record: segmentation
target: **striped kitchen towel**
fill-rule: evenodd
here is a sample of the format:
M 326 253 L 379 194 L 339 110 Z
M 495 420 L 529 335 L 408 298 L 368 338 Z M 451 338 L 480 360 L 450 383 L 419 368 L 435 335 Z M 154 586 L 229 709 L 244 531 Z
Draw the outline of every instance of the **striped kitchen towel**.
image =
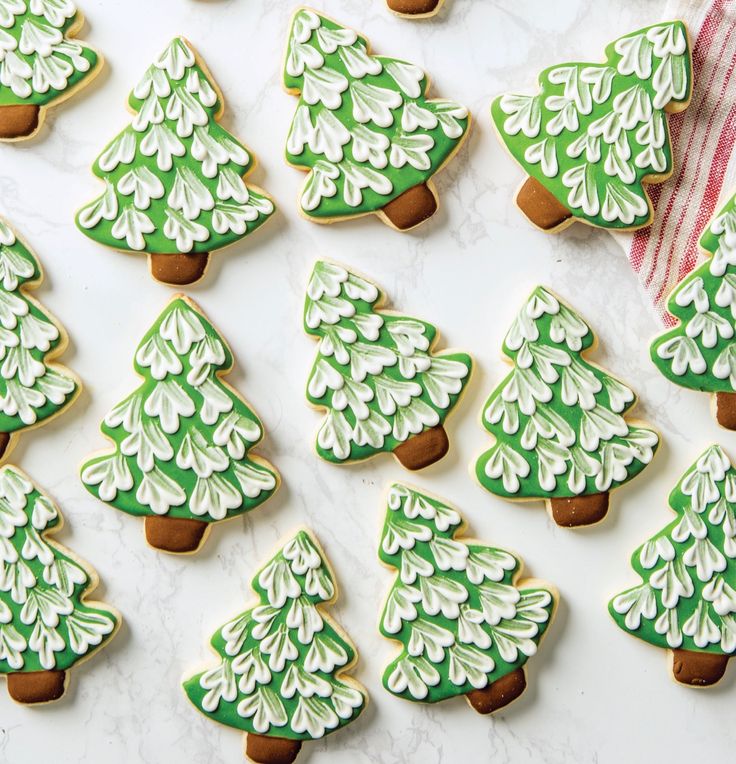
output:
M 698 239 L 721 198 L 734 191 L 736 178 L 736 0 L 672 0 L 662 18 L 680 18 L 688 25 L 693 47 L 693 97 L 688 109 L 669 118 L 675 168 L 672 177 L 664 184 L 650 186 L 650 195 L 656 212 L 652 225 L 619 239 L 626 249 L 630 261 L 650 299 L 659 318 L 668 326 L 676 322 L 666 311 L 666 300 L 675 285 L 694 268 L 700 257 Z

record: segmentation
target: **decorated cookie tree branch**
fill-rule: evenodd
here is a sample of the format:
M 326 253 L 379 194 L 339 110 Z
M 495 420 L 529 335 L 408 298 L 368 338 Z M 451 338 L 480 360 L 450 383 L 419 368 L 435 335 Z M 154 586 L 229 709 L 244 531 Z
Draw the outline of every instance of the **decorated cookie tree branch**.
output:
M 332 571 L 316 540 L 308 531 L 301 530 L 254 576 L 252 585 L 261 603 L 239 615 L 216 632 L 210 643 L 221 660 L 220 665 L 185 680 L 184 689 L 194 705 L 213 720 L 247 732 L 247 757 L 260 764 L 288 764 L 296 758 L 304 741 L 320 739 L 354 721 L 364 709 L 367 699 L 364 689 L 346 674 L 357 658 L 355 648 L 322 608 L 336 600 L 337 592 Z
M 527 687 L 523 665 L 534 654 L 552 619 L 557 596 L 547 585 L 531 581 L 518 583 L 522 563 L 506 551 L 459 538 L 465 525 L 459 512 L 439 500 L 396 483 L 390 489 L 379 554 L 380 560 L 399 572 L 387 598 L 380 621 L 381 634 L 404 645 L 401 654 L 388 665 L 383 676 L 384 686 L 392 693 L 412 701 L 435 702 L 463 694 L 478 713 L 492 713 L 516 699 Z
M 227 345 L 192 300 L 175 296 L 145 336 L 135 355 L 135 368 L 145 382 L 106 416 L 101 431 L 115 443 L 115 451 L 91 459 L 82 467 L 82 480 L 90 492 L 101 500 L 129 514 L 145 517 L 146 538 L 152 547 L 171 553 L 194 552 L 203 544 L 212 523 L 229 519 L 254 509 L 275 493 L 279 476 L 269 464 L 248 452 L 263 438 L 263 426 L 241 397 L 219 377 L 230 372 L 234 361 Z
M 386 0 L 388 8 L 396 14 L 410 18 L 426 18 L 435 15 L 440 9 L 444 3 L 444 0 Z
M 37 286 L 43 279 L 41 268 L 35 257 L 7 224 L 0 219 L 0 458 L 7 454 L 14 434 L 39 425 L 59 413 L 75 399 L 79 389 L 79 384 L 69 371 L 53 363 L 52 359 L 64 350 L 67 340 L 62 328 L 33 300 L 25 294 L 25 290 Z
M 255 187 L 247 186 L 243 179 L 252 167 L 252 158 L 244 146 L 218 124 L 224 110 L 223 100 L 206 68 L 185 39 L 176 37 L 151 67 L 129 97 L 129 106 L 137 117 L 105 149 L 93 165 L 94 174 L 105 181 L 105 193 L 80 211 L 76 221 L 81 231 L 98 242 L 117 249 L 148 253 L 153 277 L 169 284 L 191 284 L 204 276 L 210 253 L 238 241 L 261 226 L 275 210 L 271 199 Z
M 63 521 L 57 507 L 17 467 L 5 466 L 0 471 L 0 558 L 3 564 L 0 579 L 0 673 L 6 674 L 9 694 L 17 702 L 29 704 L 49 702 L 60 698 L 66 690 L 69 668 L 89 657 L 112 637 L 119 624 L 119 616 L 105 604 L 86 601 L 86 596 L 96 587 L 96 573 L 47 537 L 60 529 Z
M 81 86 L 92 80 L 99 70 L 102 61 L 94 50 L 70 38 L 83 26 L 83 17 L 71 0 L 0 0 L 0 140 L 17 140 L 27 138 L 36 133 L 42 124 L 46 108 L 67 98 Z
M 437 196 L 430 179 L 456 153 L 470 126 L 466 108 L 448 100 L 426 99 L 429 82 L 421 68 L 396 59 L 371 55 L 366 39 L 311 10 L 302 8 L 293 17 L 285 59 L 284 84 L 289 93 L 301 96 L 287 142 L 287 160 L 291 164 L 309 171 L 300 196 L 300 211 L 314 222 L 330 222 L 336 219 L 375 213 L 398 230 L 408 230 L 430 218 L 437 209 Z
M 681 321 L 680 325 L 657 338 L 652 345 L 651 357 L 658 369 L 670 380 L 681 386 L 715 394 L 715 414 L 720 425 L 736 431 L 736 340 L 733 335 L 736 318 L 736 195 L 726 203 L 706 229 L 700 240 L 700 247 L 712 257 L 691 273 L 675 288 L 668 302 L 668 310 Z
M 449 351 L 438 354 L 431 352 L 437 340 L 436 328 L 426 322 L 379 310 L 385 298 L 374 284 L 334 263 L 321 261 L 316 263 L 308 286 L 304 320 L 307 333 L 320 339 L 318 356 L 308 380 L 307 399 L 314 405 L 328 411 L 317 437 L 317 451 L 322 458 L 335 463 L 344 463 L 368 458 L 380 452 L 392 452 L 404 467 L 415 471 L 442 459 L 450 445 L 442 424 L 456 404 L 471 374 L 472 362 L 468 355 Z
M 529 176 L 516 198 L 517 204 L 534 225 L 549 231 L 560 230 L 576 220 L 605 228 L 625 230 L 649 225 L 652 215 L 651 205 L 643 184 L 662 182 L 672 173 L 672 157 L 666 114 L 685 110 L 692 92 L 691 57 L 686 28 L 681 21 L 653 25 L 620 38 L 607 47 L 605 64 L 567 63 L 544 70 L 539 77 L 540 92 L 535 96 L 506 94 L 494 99 L 491 115 L 500 138 Z
M 492 493 L 512 499 L 545 499 L 555 521 L 562 526 L 570 527 L 593 524 L 603 519 L 608 511 L 609 492 L 639 474 L 650 462 L 658 446 L 658 435 L 651 430 L 633 425 L 623 417 L 637 402 L 634 393 L 621 382 L 585 360 L 583 353 L 594 345 L 595 338 L 587 324 L 568 306 L 542 287 L 537 287 L 526 302 L 505 338 L 504 353 L 514 362 L 514 369 L 489 397 L 483 412 L 483 424 L 496 439 L 493 447 L 479 458 L 476 464 L 476 474 L 481 484 Z
M 632 566 L 642 580 L 641 584 L 616 596 L 609 605 L 610 614 L 622 629 L 658 647 L 670 649 L 673 655 L 672 672 L 677 681 L 690 686 L 711 686 L 723 676 L 729 659 L 736 651 L 736 471 L 719 446 L 710 446 L 685 474 L 670 495 L 669 502 L 678 517 L 633 554 Z

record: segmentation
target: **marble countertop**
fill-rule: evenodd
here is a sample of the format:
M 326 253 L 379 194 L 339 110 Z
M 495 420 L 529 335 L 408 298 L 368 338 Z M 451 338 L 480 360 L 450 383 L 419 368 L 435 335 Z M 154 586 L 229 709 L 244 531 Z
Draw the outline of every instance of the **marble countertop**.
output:
M 605 44 L 616 35 L 661 19 L 665 2 L 628 0 L 602 4 L 583 0 L 450 0 L 436 20 L 412 23 L 391 16 L 381 0 L 319 0 L 315 6 L 365 32 L 378 52 L 399 55 L 428 69 L 436 92 L 469 105 L 476 120 L 471 138 L 437 183 L 443 205 L 438 215 L 414 234 L 396 234 L 373 217 L 324 228 L 298 218 L 295 197 L 303 175 L 284 164 L 283 146 L 296 102 L 279 87 L 281 52 L 292 3 L 279 0 L 79 0 L 89 22 L 80 36 L 104 53 L 108 65 L 90 89 L 51 113 L 39 137 L 30 143 L 0 146 L 0 210 L 28 240 L 45 266 L 47 279 L 36 295 L 66 326 L 72 341 L 62 360 L 82 378 L 86 389 L 76 405 L 53 423 L 23 438 L 12 458 L 59 502 L 68 523 L 58 539 L 97 568 L 102 582 L 98 595 L 121 610 L 126 623 L 110 646 L 73 673 L 73 686 L 62 702 L 36 710 L 15 706 L 0 687 L 0 762 L 11 764 L 94 762 L 143 764 L 241 762 L 242 734 L 210 722 L 191 708 L 179 685 L 184 673 L 212 659 L 207 644 L 212 631 L 252 600 L 248 582 L 257 564 L 298 524 L 313 528 L 334 565 L 342 595 L 333 613 L 354 639 L 362 656 L 354 673 L 373 696 L 368 711 L 352 726 L 303 750 L 302 764 L 451 764 L 464 761 L 635 764 L 676 751 L 671 761 L 725 757 L 736 747 L 736 729 L 731 721 L 736 693 L 734 668 L 720 686 L 701 692 L 674 685 L 664 653 L 619 631 L 605 611 L 609 596 L 637 580 L 628 562 L 632 550 L 672 518 L 665 499 L 677 478 L 706 444 L 719 441 L 736 457 L 736 437 L 711 421 L 707 396 L 682 391 L 663 379 L 648 362 L 648 340 L 659 328 L 620 248 L 609 234 L 579 225 L 554 238 L 532 230 L 511 202 L 521 174 L 495 140 L 488 115 L 490 98 L 509 86 L 532 89 L 538 70 L 571 56 L 598 60 Z M 104 506 L 86 493 L 77 476 L 81 459 L 105 444 L 97 426 L 109 408 L 137 385 L 132 365 L 133 350 L 172 292 L 149 278 L 144 258 L 106 250 L 76 232 L 72 213 L 101 190 L 89 167 L 101 148 L 128 120 L 125 104 L 130 88 L 171 37 L 180 33 L 192 40 L 221 86 L 229 107 L 223 124 L 253 150 L 261 162 L 252 179 L 280 202 L 279 219 L 251 239 L 214 258 L 207 280 L 189 291 L 227 338 L 238 363 L 228 380 L 244 393 L 264 422 L 268 436 L 258 451 L 280 470 L 284 486 L 265 507 L 214 530 L 201 554 L 184 560 L 155 553 L 144 544 L 142 522 Z M 399 478 L 444 497 L 464 511 L 474 536 L 520 553 L 530 574 L 557 584 L 563 598 L 558 617 L 537 658 L 528 663 L 530 687 L 519 702 L 491 719 L 477 715 L 460 698 L 432 707 L 404 702 L 383 691 L 379 676 L 396 648 L 376 633 L 378 611 L 393 577 L 376 559 L 385 486 Z M 479 424 L 479 408 L 506 368 L 500 356 L 501 340 L 524 295 L 542 282 L 573 303 L 598 332 L 601 343 L 594 356 L 642 396 L 638 414 L 661 430 L 665 444 L 645 476 L 617 492 L 609 521 L 580 534 L 556 528 L 540 504 L 513 505 L 485 493 L 468 474 L 468 465 L 490 441 Z M 478 365 L 466 398 L 450 421 L 451 455 L 423 473 L 409 476 L 387 455 L 355 468 L 339 468 L 317 460 L 311 443 L 320 417 L 305 404 L 303 387 L 317 346 L 300 331 L 305 281 L 316 257 L 336 258 L 375 278 L 401 310 L 437 324 L 447 345 L 471 351 Z

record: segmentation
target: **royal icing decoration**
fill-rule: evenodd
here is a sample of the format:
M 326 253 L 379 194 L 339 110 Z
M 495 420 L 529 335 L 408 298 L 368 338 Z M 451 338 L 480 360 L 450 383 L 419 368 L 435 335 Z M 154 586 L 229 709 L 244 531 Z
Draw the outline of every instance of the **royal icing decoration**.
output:
M 0 220 L 0 458 L 7 451 L 11 434 L 37 425 L 59 413 L 74 400 L 79 388 L 78 383 L 69 371 L 50 361 L 65 348 L 66 338 L 60 326 L 33 300 L 25 294 L 25 290 L 38 285 L 42 279 L 42 271 L 35 257 L 4 221 Z
M 304 320 L 306 332 L 320 340 L 319 353 L 308 380 L 307 397 L 313 405 L 328 410 L 317 437 L 317 451 L 322 458 L 337 463 L 365 459 L 381 451 L 392 452 L 410 469 L 425 466 L 446 454 L 447 442 L 441 425 L 457 402 L 471 374 L 472 362 L 467 354 L 450 352 L 435 354 L 431 351 L 437 339 L 436 329 L 430 324 L 394 313 L 379 311 L 385 297 L 374 284 L 334 263 L 321 261 L 316 263 L 307 290 Z M 444 436 L 436 453 L 410 454 L 411 443 L 426 445 L 439 432 Z
M 244 146 L 218 124 L 224 108 L 221 97 L 209 74 L 187 41 L 180 37 L 175 39 L 149 69 L 130 95 L 129 104 L 136 116 L 132 123 L 109 144 L 95 162 L 93 172 L 105 182 L 105 190 L 99 198 L 82 209 L 77 216 L 78 228 L 95 240 L 117 249 L 161 254 L 208 253 L 238 241 L 264 223 L 275 210 L 272 201 L 261 192 L 246 185 L 243 178 L 252 166 L 251 156 Z
M 380 622 L 381 634 L 404 645 L 401 654 L 388 665 L 383 676 L 383 684 L 389 692 L 412 701 L 434 702 L 484 689 L 522 667 L 537 651 L 538 645 L 552 618 L 556 596 L 545 586 L 517 585 L 522 562 L 504 550 L 456 538 L 464 528 L 463 518 L 457 510 L 437 499 L 395 483 L 390 489 L 379 553 L 381 561 L 399 572 L 385 603 Z
M 497 442 L 476 462 L 476 475 L 483 486 L 492 493 L 509 498 L 527 499 L 542 498 L 551 502 L 554 512 L 557 500 L 605 494 L 633 478 L 649 464 L 658 446 L 658 435 L 651 430 L 631 425 L 624 416 L 637 403 L 634 393 L 624 384 L 585 360 L 584 353 L 595 343 L 595 337 L 585 322 L 568 306 L 542 287 L 537 287 L 526 301 L 505 338 L 503 349 L 506 356 L 514 362 L 514 369 L 492 393 L 483 410 L 483 424 Z M 589 524 L 583 522 L 561 524 Z
M 145 380 L 137 390 L 112 409 L 102 422 L 102 432 L 115 443 L 115 451 L 90 459 L 82 468 L 82 479 L 89 491 L 101 500 L 131 515 L 193 520 L 209 524 L 249 512 L 270 497 L 277 488 L 278 475 L 270 465 L 248 453 L 263 437 L 262 424 L 238 394 L 219 378 L 230 371 L 234 363 L 230 349 L 196 305 L 185 297 L 174 297 L 147 333 L 135 353 L 135 369 Z
M 36 131 L 40 123 L 38 109 L 65 98 L 84 81 L 88 81 L 96 74 L 101 62 L 94 50 L 70 38 L 81 28 L 83 20 L 74 3 L 69 0 L 0 0 L 0 132 L 0 139 L 13 139 L 27 137 Z M 16 106 L 36 107 L 26 129 L 20 129 L 17 124 L 9 130 L 1 123 L 11 114 L 1 109 Z
M 61 528 L 62 520 L 59 510 L 52 501 L 35 486 L 27 476 L 15 467 L 5 466 L 0 471 L 0 559 L 2 563 L 0 574 L 0 672 L 7 675 L 49 671 L 63 672 L 96 651 L 112 637 L 119 623 L 119 616 L 101 603 L 85 602 L 85 596 L 96 586 L 96 577 L 93 571 L 71 556 L 69 552 L 46 537 Z
M 190 700 L 200 711 L 216 721 L 244 731 L 250 735 L 299 741 L 320 739 L 355 720 L 366 706 L 366 691 L 346 674 L 357 658 L 354 646 L 324 611 L 323 607 L 336 601 L 337 593 L 332 572 L 319 545 L 309 532 L 301 530 L 253 577 L 252 586 L 259 598 L 259 604 L 235 617 L 214 634 L 210 643 L 221 660 L 220 665 L 185 680 L 184 689 Z
M 299 104 L 287 139 L 287 159 L 291 165 L 310 170 L 300 196 L 301 212 L 317 221 L 381 211 L 387 204 L 412 188 L 426 184 L 459 147 L 469 127 L 467 108 L 447 100 L 426 98 L 428 83 L 425 73 L 416 66 L 393 58 L 370 55 L 368 40 L 309 9 L 301 8 L 293 17 L 284 66 L 284 85 L 289 92 L 300 95 Z
M 636 551 L 632 558 L 632 566 L 644 582 L 614 597 L 609 605 L 610 613 L 621 628 L 653 645 L 678 651 L 675 666 L 675 677 L 690 684 L 709 684 L 713 681 L 688 681 L 688 662 L 694 660 L 703 664 L 703 653 L 720 668 L 720 674 L 709 678 L 716 682 L 725 669 L 727 659 L 736 652 L 736 471 L 720 447 L 715 445 L 707 449 L 684 475 L 670 495 L 669 502 L 678 517 Z
M 598 226 L 614 229 L 631 229 L 651 223 L 651 204 L 642 183 L 662 181 L 672 172 L 672 156 L 665 114 L 685 109 L 690 98 L 692 84 L 690 51 L 686 28 L 681 21 L 653 25 L 620 38 L 607 47 L 605 64 L 567 63 L 544 70 L 539 78 L 540 92 L 536 95 L 503 94 L 492 103 L 492 117 L 500 138 L 528 175 L 569 212 L 568 219 L 549 226 L 556 227 L 576 219 Z
M 717 394 L 717 418 L 721 425 L 736 430 L 736 403 L 731 402 L 736 391 L 736 340 L 733 335 L 736 324 L 736 196 L 733 196 L 723 207 L 707 227 L 700 240 L 700 247 L 710 255 L 710 259 L 688 275 L 674 290 L 668 301 L 668 310 L 681 321 L 680 325 L 657 338 L 652 345 L 651 356 L 656 366 L 666 377 L 680 386 Z

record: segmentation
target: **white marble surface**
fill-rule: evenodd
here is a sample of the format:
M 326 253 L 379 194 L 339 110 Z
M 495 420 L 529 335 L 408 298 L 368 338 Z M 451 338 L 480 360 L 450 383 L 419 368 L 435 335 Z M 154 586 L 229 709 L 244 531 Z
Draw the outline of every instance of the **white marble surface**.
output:
M 665 499 L 674 481 L 704 446 L 718 439 L 736 457 L 736 437 L 713 424 L 705 396 L 680 391 L 660 377 L 647 360 L 647 340 L 658 330 L 619 246 L 607 235 L 578 225 L 557 238 L 532 231 L 510 202 L 521 175 L 494 139 L 487 114 L 490 98 L 505 87 L 532 87 L 538 69 L 569 57 L 597 58 L 608 39 L 661 17 L 663 1 L 625 0 L 603 4 L 586 0 L 449 0 L 439 19 L 412 23 L 391 17 L 381 0 L 321 0 L 315 5 L 364 31 L 377 49 L 425 65 L 436 91 L 470 105 L 476 121 L 471 138 L 439 182 L 442 211 L 416 234 L 398 235 L 373 218 L 324 228 L 299 219 L 294 200 L 303 176 L 283 163 L 283 146 L 295 103 L 279 86 L 281 49 L 292 3 L 282 0 L 80 0 L 89 20 L 83 37 L 104 52 L 108 66 L 91 89 L 53 113 L 38 139 L 29 144 L 0 146 L 0 210 L 32 244 L 44 264 L 48 279 L 37 295 L 65 324 L 73 341 L 63 360 L 83 378 L 86 392 L 69 413 L 23 439 L 12 458 L 57 498 L 69 522 L 60 539 L 96 566 L 103 583 L 99 594 L 123 612 L 125 625 L 111 645 L 73 674 L 73 686 L 63 702 L 39 709 L 19 708 L 0 690 L 0 763 L 23 764 L 89 762 L 158 764 L 242 761 L 241 733 L 213 724 L 190 707 L 179 686 L 182 673 L 210 659 L 207 642 L 213 630 L 250 601 L 249 575 L 277 541 L 304 522 L 316 531 L 335 567 L 343 591 L 335 613 L 363 653 L 355 673 L 373 695 L 369 709 L 357 723 L 322 742 L 304 747 L 302 764 L 505 762 L 632 764 L 652 759 L 717 761 L 735 749 L 736 668 L 716 689 L 695 692 L 672 683 L 664 654 L 615 628 L 604 607 L 610 595 L 636 580 L 627 559 L 637 545 L 672 518 Z M 137 342 L 171 294 L 149 278 L 144 258 L 107 251 L 75 231 L 72 212 L 100 190 L 88 168 L 104 143 L 125 124 L 127 92 L 160 49 L 178 32 L 188 36 L 208 62 L 229 103 L 225 125 L 248 144 L 262 161 L 253 179 L 277 198 L 281 214 L 258 235 L 216 258 L 207 280 L 190 291 L 230 341 L 239 364 L 231 377 L 266 423 L 267 439 L 260 451 L 278 467 L 285 481 L 277 497 L 250 515 L 215 529 L 201 555 L 184 559 L 162 556 L 145 547 L 141 522 L 94 501 L 81 486 L 77 471 L 82 457 L 104 444 L 97 425 L 108 408 L 136 385 L 131 358 Z M 300 329 L 304 281 L 316 256 L 337 258 L 375 277 L 403 311 L 436 322 L 448 344 L 471 351 L 478 371 L 449 428 L 454 447 L 448 459 L 409 480 L 452 501 L 465 512 L 475 536 L 520 552 L 532 574 L 556 583 L 563 599 L 557 620 L 538 657 L 529 664 L 530 689 L 518 703 L 494 718 L 479 717 L 460 698 L 431 708 L 398 700 L 382 690 L 379 674 L 395 648 L 376 633 L 377 613 L 392 576 L 375 559 L 386 483 L 409 477 L 390 456 L 344 470 L 318 461 L 310 445 L 320 417 L 304 403 L 304 382 L 316 348 Z M 502 337 L 522 297 L 541 281 L 572 302 L 600 333 L 601 347 L 595 357 L 641 393 L 641 415 L 661 429 L 665 444 L 646 476 L 619 491 L 609 522 L 582 534 L 556 529 L 540 505 L 510 505 L 483 492 L 468 474 L 468 464 L 490 442 L 477 421 L 482 401 L 506 369 L 499 354 Z

